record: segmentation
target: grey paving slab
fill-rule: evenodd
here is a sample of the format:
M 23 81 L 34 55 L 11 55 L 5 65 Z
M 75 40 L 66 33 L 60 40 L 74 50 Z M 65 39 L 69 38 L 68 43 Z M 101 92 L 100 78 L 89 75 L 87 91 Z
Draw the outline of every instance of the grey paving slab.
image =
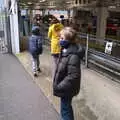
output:
M 32 79 L 19 62 L 14 56 L 7 54 L 4 55 L 0 54 L 0 120 L 57 120 L 59 119 L 59 115 L 58 114 L 48 100 L 43 94 L 40 89 L 31 79 Z

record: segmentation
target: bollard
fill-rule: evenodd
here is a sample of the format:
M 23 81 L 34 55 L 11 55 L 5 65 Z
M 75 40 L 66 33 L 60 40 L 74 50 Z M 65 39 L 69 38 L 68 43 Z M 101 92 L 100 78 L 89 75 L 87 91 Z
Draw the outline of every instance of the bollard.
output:
M 89 34 L 87 34 L 86 46 L 85 57 L 85 66 L 88 67 L 88 47 L 89 41 L 88 43 L 89 39 Z

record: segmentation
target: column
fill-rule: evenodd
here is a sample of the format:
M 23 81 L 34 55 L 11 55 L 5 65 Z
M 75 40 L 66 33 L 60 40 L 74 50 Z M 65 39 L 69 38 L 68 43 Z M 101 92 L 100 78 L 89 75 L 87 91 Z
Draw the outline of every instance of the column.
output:
M 10 26 L 10 19 L 8 15 L 7 14 L 7 8 L 5 8 L 5 34 L 6 32 L 5 37 L 6 35 L 5 39 L 7 40 L 8 50 L 9 53 L 12 53 L 11 38 L 10 34 L 11 36 Z
M 30 8 L 29 13 L 30 18 L 28 19 L 30 19 L 30 23 L 29 30 L 31 33 L 33 22 L 33 9 L 32 11 Z
M 85 1 L 81 0 L 81 4 L 84 4 L 84 2 Z
M 18 11 L 17 2 L 16 2 L 13 0 L 12 3 L 12 14 L 10 15 L 10 19 L 11 33 L 11 39 L 12 43 L 11 41 L 12 45 L 12 51 L 15 55 L 16 54 L 20 52 L 19 41 L 19 32 L 18 19 Z
M 98 7 L 97 10 L 97 33 L 96 34 L 98 37 L 105 38 L 106 30 L 106 26 L 107 22 L 108 12 L 106 7 Z
M 76 17 L 77 12 L 77 8 L 73 8 L 73 12 L 72 16 L 73 18 Z
M 25 32 L 25 36 L 28 36 L 29 34 L 30 27 L 29 29 L 30 26 L 28 24 L 29 19 L 28 16 L 28 10 L 26 10 L 26 14 L 27 13 L 25 17 L 26 17 L 24 20 L 24 26 Z
M 68 10 L 67 11 L 68 19 L 70 19 L 70 12 L 72 11 Z
M 70 22 L 71 12 L 69 8 L 67 11 L 68 20 L 67 22 L 67 26 L 71 25 L 70 24 Z
M 86 4 L 88 4 L 88 0 L 86 0 Z
M 42 17 L 46 16 L 45 15 L 45 9 L 42 9 Z

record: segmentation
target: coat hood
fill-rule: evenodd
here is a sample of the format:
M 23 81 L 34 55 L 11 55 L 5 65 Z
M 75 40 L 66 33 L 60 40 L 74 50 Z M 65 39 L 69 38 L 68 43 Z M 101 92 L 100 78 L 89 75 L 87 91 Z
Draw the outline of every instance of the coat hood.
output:
M 57 24 L 53 24 L 53 27 L 55 31 L 61 31 L 63 29 L 63 25 L 60 23 L 55 23 Z
M 79 56 L 81 60 L 82 58 L 83 60 L 83 58 L 85 54 L 85 49 L 79 44 L 72 44 L 67 48 L 69 49 L 63 49 L 62 51 L 62 55 L 65 56 L 69 55 L 70 54 L 75 54 Z

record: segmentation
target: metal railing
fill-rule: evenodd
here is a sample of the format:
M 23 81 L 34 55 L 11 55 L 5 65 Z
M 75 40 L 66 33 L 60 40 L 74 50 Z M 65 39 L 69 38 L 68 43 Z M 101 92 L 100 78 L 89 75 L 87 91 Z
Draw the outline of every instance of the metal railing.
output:
M 86 62 L 85 61 L 86 66 L 89 66 L 89 62 L 91 64 L 93 64 L 98 67 L 103 69 L 104 70 L 113 74 L 118 77 L 120 77 L 120 52 L 119 53 L 118 49 L 120 50 L 120 42 L 119 40 L 115 40 L 107 38 L 108 39 L 102 39 L 93 35 L 89 35 L 82 33 L 78 35 L 78 37 L 80 41 L 86 48 L 86 54 L 85 58 Z M 113 44 L 111 54 L 109 54 L 105 53 L 106 45 L 107 42 L 112 42 Z
M 103 39 L 98 37 L 94 35 L 88 35 L 84 33 L 78 33 L 78 42 L 83 45 L 86 49 L 85 59 L 85 63 L 86 67 L 89 67 L 89 64 L 93 64 L 113 74 L 115 74 L 115 75 L 120 77 L 120 54 L 119 56 L 120 52 L 116 49 L 119 49 L 120 51 L 120 42 L 119 40 L 109 39 L 111 38 Z M 113 42 L 113 51 L 109 54 L 105 53 L 105 48 L 106 44 L 108 41 L 111 42 Z M 50 41 L 46 36 L 45 41 L 45 45 L 50 45 Z M 47 35 L 48 34 L 44 35 L 47 36 Z

